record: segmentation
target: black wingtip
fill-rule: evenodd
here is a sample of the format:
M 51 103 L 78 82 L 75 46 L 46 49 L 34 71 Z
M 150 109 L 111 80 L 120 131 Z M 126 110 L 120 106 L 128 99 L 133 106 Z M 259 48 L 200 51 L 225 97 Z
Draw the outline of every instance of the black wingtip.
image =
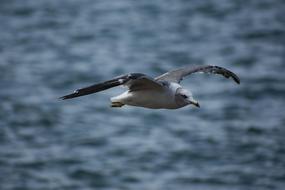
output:
M 63 97 L 59 97 L 58 100 L 64 100 L 69 99 L 65 96 L 61 96 Z
M 63 96 L 58 98 L 60 100 L 65 100 L 67 99 Z
M 240 83 L 240 79 L 236 74 L 232 73 L 233 74 L 232 77 L 235 82 L 239 85 Z
M 240 78 L 233 72 L 225 68 L 219 66 L 215 66 L 211 65 L 210 67 L 216 68 L 222 70 L 226 71 L 227 72 L 226 75 L 223 75 L 227 78 L 231 78 L 238 84 L 240 84 Z
M 240 83 L 240 79 L 238 77 L 234 77 L 236 78 L 233 78 L 235 82 L 239 85 Z
M 61 97 L 58 99 L 62 100 L 65 100 L 74 98 L 80 96 L 77 92 L 75 92 Z

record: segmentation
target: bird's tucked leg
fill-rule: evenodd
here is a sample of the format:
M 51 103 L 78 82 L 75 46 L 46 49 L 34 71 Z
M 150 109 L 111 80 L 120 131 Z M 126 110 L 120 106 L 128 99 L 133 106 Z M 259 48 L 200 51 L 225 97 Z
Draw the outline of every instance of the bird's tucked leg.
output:
M 126 104 L 124 104 L 120 102 L 111 102 L 111 107 L 121 107 L 125 105 Z

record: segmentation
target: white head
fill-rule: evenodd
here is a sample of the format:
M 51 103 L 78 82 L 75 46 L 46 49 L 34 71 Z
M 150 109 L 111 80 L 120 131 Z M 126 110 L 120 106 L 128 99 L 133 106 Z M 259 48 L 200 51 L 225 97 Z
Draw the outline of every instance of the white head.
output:
M 189 91 L 181 87 L 179 88 L 177 88 L 175 96 L 175 100 L 177 104 L 181 106 L 185 106 L 191 104 L 197 107 L 200 107 L 199 102 L 194 99 L 192 93 Z

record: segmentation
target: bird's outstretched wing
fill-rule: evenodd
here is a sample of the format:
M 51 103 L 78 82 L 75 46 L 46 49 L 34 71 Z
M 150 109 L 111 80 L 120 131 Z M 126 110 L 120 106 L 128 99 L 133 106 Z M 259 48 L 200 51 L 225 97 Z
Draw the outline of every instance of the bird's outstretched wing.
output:
M 109 89 L 110 88 L 118 86 L 123 85 L 128 87 L 130 91 L 145 89 L 151 89 L 155 88 L 160 90 L 163 86 L 160 82 L 156 81 L 150 77 L 140 73 L 131 73 L 129 74 L 120 76 L 110 80 L 92 85 L 84 88 L 79 89 L 70 94 L 60 97 L 60 99 L 64 100 L 86 95 L 98 92 Z
M 166 73 L 155 78 L 156 81 L 164 81 L 175 82 L 180 83 L 180 82 L 184 77 L 193 73 L 198 73 L 196 72 L 205 73 L 218 74 L 222 75 L 227 78 L 231 78 L 238 84 L 240 84 L 240 80 L 238 76 L 234 73 L 222 67 L 209 65 L 206 65 L 202 66 L 195 66 L 197 67 L 190 66 L 184 67 L 176 70 L 170 71 Z

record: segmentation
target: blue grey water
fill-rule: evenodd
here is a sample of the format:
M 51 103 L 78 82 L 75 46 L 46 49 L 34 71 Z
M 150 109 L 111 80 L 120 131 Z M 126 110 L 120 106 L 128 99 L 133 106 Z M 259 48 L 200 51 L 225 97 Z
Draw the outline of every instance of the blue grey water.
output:
M 142 190 L 176 189 L 183 190 L 281 190 L 285 188 L 285 34 L 284 0 L 278 0 L 178 0 L 174 1 L 160 0 L 148 0 L 142 1 L 124 0 L 0 0 L 0 184 L 0 190 L 73 190 L 82 189 L 117 190 L 121 189 Z M 195 98 L 199 100 L 202 108 L 187 107 L 177 110 L 151 110 L 142 108 L 128 107 L 113 109 L 109 107 L 109 98 L 124 91 L 119 88 L 68 101 L 59 101 L 57 98 L 78 88 L 130 72 L 142 72 L 154 76 L 161 74 L 171 69 L 192 64 L 210 64 L 223 66 L 237 73 L 241 79 L 241 86 L 218 76 L 195 74 L 182 82 L 185 87 L 192 90 Z

